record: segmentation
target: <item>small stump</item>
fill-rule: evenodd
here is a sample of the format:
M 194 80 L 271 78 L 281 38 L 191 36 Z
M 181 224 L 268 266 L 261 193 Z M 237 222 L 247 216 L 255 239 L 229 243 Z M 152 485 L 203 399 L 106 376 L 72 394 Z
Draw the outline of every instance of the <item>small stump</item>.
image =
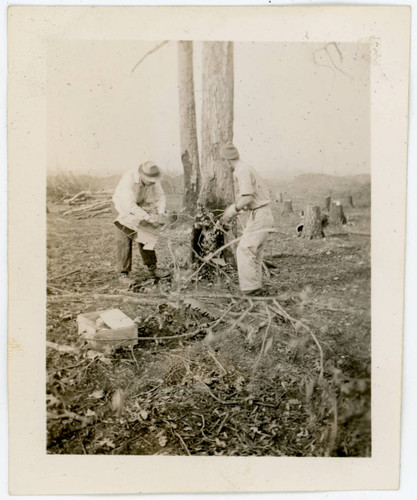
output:
M 288 214 L 293 213 L 292 201 L 290 200 L 285 200 L 282 205 L 281 213 L 284 214 Z
M 326 198 L 325 196 L 324 203 L 324 208 L 328 211 L 330 210 L 331 202 L 331 198 L 332 197 L 328 196 Z
M 354 209 L 353 199 L 351 195 L 349 195 L 347 199 L 347 203 L 349 207 L 353 207 Z
M 341 202 L 335 202 L 337 203 L 332 203 L 330 210 L 329 219 L 330 224 L 333 225 L 337 226 L 339 225 L 346 224 L 347 221 L 343 210 L 343 206 L 339 203 Z
M 322 226 L 322 220 L 320 208 L 317 206 L 311 205 L 307 205 L 304 212 L 304 224 L 302 230 L 302 237 L 306 239 L 324 238 Z

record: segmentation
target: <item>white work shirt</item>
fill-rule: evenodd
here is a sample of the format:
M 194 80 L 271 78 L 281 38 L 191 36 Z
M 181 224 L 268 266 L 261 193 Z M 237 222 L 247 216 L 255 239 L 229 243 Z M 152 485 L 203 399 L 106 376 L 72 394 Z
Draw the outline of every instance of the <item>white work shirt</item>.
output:
M 252 210 L 268 204 L 271 201 L 269 193 L 265 183 L 263 180 L 250 165 L 239 159 L 236 163 L 236 166 L 234 170 L 234 175 L 237 181 L 239 196 L 252 195 L 253 201 L 249 204 L 248 208 Z
M 135 226 L 141 222 L 149 219 L 149 213 L 165 214 L 166 206 L 166 198 L 160 182 L 149 185 L 143 184 L 139 174 L 138 167 L 126 172 L 122 177 L 115 191 L 112 199 L 119 216 L 117 220 L 128 227 Z M 130 220 L 130 224 L 123 223 Z

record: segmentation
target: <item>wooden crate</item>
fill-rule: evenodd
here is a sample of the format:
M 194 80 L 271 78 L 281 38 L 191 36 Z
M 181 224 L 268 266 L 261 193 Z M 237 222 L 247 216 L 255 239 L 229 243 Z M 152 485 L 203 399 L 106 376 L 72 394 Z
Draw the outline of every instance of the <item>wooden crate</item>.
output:
M 121 311 L 117 309 L 106 310 L 81 314 L 77 315 L 78 333 L 85 339 L 86 339 L 91 347 L 96 350 L 104 351 L 113 346 L 123 346 L 123 347 L 136 345 L 138 336 L 137 324 Z

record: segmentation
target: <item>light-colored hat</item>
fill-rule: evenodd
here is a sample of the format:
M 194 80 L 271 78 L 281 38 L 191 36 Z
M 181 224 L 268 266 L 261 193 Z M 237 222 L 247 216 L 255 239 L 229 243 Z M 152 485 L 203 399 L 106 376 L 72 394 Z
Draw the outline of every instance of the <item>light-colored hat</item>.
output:
M 239 153 L 236 147 L 230 142 L 229 142 L 225 144 L 220 148 L 220 156 L 225 159 L 230 160 L 234 160 L 239 158 Z
M 139 173 L 142 179 L 147 181 L 150 182 L 155 182 L 159 181 L 162 175 L 160 170 L 156 164 L 152 161 L 146 161 L 146 162 L 140 165 L 139 168 Z

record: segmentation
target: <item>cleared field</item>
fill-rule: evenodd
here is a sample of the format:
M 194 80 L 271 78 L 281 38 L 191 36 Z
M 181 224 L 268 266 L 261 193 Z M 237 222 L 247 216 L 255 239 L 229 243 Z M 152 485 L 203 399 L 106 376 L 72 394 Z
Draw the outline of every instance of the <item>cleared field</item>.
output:
M 327 227 L 324 240 L 305 240 L 295 235 L 304 199 L 293 196 L 295 214 L 281 215 L 278 202 L 273 204 L 276 229 L 267 246 L 265 257 L 270 265 L 265 273 L 265 287 L 271 299 L 249 301 L 238 296 L 236 271 L 227 267 L 218 269 L 203 267 L 199 273 L 187 267 L 191 229 L 183 222 L 173 224 L 162 233 L 157 252 L 161 264 L 172 269 L 172 279 L 154 284 L 143 278 L 143 268 L 138 253 L 134 253 L 134 272 L 144 285 L 138 294 L 132 294 L 120 289 L 115 270 L 113 227 L 110 215 L 80 220 L 63 215 L 64 207 L 58 204 L 49 204 L 47 245 L 48 270 L 47 341 L 70 347 L 66 352 L 49 346 L 47 352 L 48 452 L 68 454 L 110 454 L 322 456 L 371 456 L 370 378 L 371 364 L 370 281 L 370 207 L 344 208 L 349 224 L 339 227 Z M 139 344 L 132 349 L 122 347 L 101 352 L 93 351 L 77 334 L 76 320 L 77 314 L 118 307 L 138 323 Z M 180 196 L 170 195 L 168 209 L 179 210 Z

